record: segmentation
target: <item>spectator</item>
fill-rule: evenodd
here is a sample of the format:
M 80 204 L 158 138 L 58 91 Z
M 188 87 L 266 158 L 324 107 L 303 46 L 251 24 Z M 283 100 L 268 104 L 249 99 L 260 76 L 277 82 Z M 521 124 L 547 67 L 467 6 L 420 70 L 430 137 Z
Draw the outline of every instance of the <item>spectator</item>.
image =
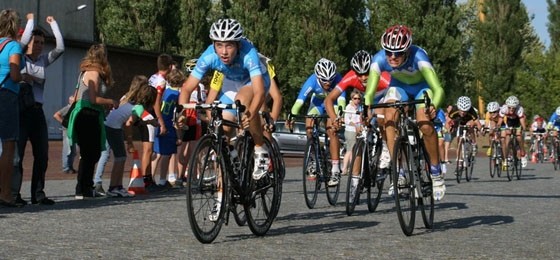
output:
M 346 147 L 347 151 L 344 156 L 343 163 L 343 167 L 344 175 L 348 174 L 347 170 L 348 166 L 352 159 L 352 155 L 353 147 L 356 141 L 356 137 L 361 131 L 362 124 L 361 119 L 361 115 L 352 112 L 361 111 L 361 106 L 362 92 L 356 89 L 354 89 L 351 94 L 351 99 L 345 109 L 344 118 L 345 128 L 344 135 L 346 142 Z M 354 179 L 359 180 L 356 178 L 352 178 Z
M 18 97 L 19 87 L 17 83 L 22 79 L 20 71 L 23 65 L 22 58 L 22 50 L 20 45 L 17 41 L 4 42 L 12 39 L 16 39 L 19 26 L 19 17 L 16 11 L 10 9 L 0 10 L 0 44 L 4 43 L 4 46 L 0 53 L 0 137 L 2 145 L 2 152 L 0 156 L 0 205 L 6 207 L 16 207 L 11 188 L 11 181 L 14 168 L 13 164 L 16 142 L 19 131 L 19 112 Z
M 153 148 L 155 136 L 155 126 L 148 124 L 140 124 L 140 132 L 143 149 L 141 161 L 142 168 L 142 172 L 144 176 L 144 181 L 146 188 L 150 189 L 152 188 L 158 188 L 152 177 L 151 165 L 152 161 Z M 173 68 L 174 62 L 171 56 L 167 54 L 160 54 L 157 59 L 157 65 L 158 71 L 149 78 L 148 84 L 156 89 L 158 94 L 162 94 L 167 84 L 166 76 L 171 70 Z M 163 120 L 160 120 L 161 116 L 161 100 L 157 99 L 153 108 L 148 109 L 148 112 L 152 115 L 147 115 L 143 117 L 143 120 L 148 120 L 157 119 L 159 124 L 163 124 Z
M 102 44 L 94 44 L 88 50 L 80 65 L 79 87 L 77 95 L 75 108 L 71 113 L 68 129 L 68 136 L 72 143 L 77 143 L 79 147 L 80 157 L 75 194 L 75 199 L 81 199 L 95 197 L 99 196 L 93 188 L 93 180 L 94 168 L 100 157 L 101 151 L 105 150 L 105 129 L 103 126 L 105 109 L 109 109 L 118 108 L 120 102 L 110 99 L 104 97 L 109 87 L 113 85 L 112 75 L 110 66 L 108 62 L 106 47 Z
M 43 53 L 45 38 L 44 32 L 39 29 L 32 30 L 32 37 L 27 47 L 27 51 L 25 57 L 25 67 L 21 72 L 24 81 L 31 86 L 35 103 L 21 108 L 20 118 L 19 137 L 17 147 L 16 164 L 12 181 L 12 192 L 16 198 L 16 202 L 24 205 L 28 203 L 23 199 L 20 194 L 23 177 L 23 162 L 27 141 L 29 140 L 31 144 L 34 158 L 33 163 L 31 185 L 31 200 L 32 204 L 53 205 L 55 202 L 47 197 L 44 191 L 45 183 L 45 176 L 48 165 L 48 130 L 45 116 L 43 108 L 46 76 L 46 68 L 60 57 L 64 51 L 64 42 L 57 23 L 53 16 L 47 16 L 46 21 L 50 25 L 56 40 L 56 48 L 47 53 Z
M 168 86 L 162 91 L 158 90 L 158 98 L 156 98 L 156 102 L 161 102 L 160 106 L 157 104 L 153 107 L 161 107 L 161 117 L 158 118 L 159 124 L 159 128 L 156 129 L 156 136 L 154 144 L 154 149 L 155 157 L 152 163 L 152 171 L 154 180 L 160 189 L 165 187 L 167 183 L 167 174 L 173 174 L 169 171 L 171 156 L 177 153 L 177 146 L 181 141 L 178 137 L 173 121 L 175 105 L 178 103 L 179 91 L 186 78 L 183 72 L 178 69 L 172 69 L 166 77 L 167 78 Z M 172 164 L 172 168 L 177 172 L 176 166 Z M 155 178 L 159 168 L 159 178 Z
M 109 158 L 109 149 L 113 150 L 114 161 L 111 173 L 111 178 L 108 192 L 106 194 L 112 197 L 131 197 L 135 196 L 123 188 L 123 176 L 126 159 L 126 152 L 132 153 L 136 150 L 133 145 L 132 132 L 132 125 L 140 119 L 146 107 L 153 107 L 155 99 L 153 93 L 156 89 L 149 87 L 146 76 L 136 75 L 132 80 L 129 91 L 122 97 L 119 107 L 110 111 L 105 121 L 105 126 L 107 141 L 107 150 L 103 151 L 97 166 L 96 174 L 94 180 L 95 186 L 95 190 L 100 193 L 105 193 L 102 187 L 102 175 L 106 164 Z M 124 143 L 126 135 L 126 150 Z
M 77 172 L 74 168 L 74 161 L 76 153 L 76 145 L 74 144 L 70 145 L 68 140 L 67 129 L 61 125 L 63 145 L 62 146 L 62 152 L 61 156 L 62 160 L 62 169 L 64 173 L 70 174 L 74 174 Z M 52 116 L 60 123 L 62 123 L 64 117 L 68 113 L 72 103 L 74 102 L 74 96 L 70 96 L 68 99 L 68 105 L 67 105 L 59 110 Z

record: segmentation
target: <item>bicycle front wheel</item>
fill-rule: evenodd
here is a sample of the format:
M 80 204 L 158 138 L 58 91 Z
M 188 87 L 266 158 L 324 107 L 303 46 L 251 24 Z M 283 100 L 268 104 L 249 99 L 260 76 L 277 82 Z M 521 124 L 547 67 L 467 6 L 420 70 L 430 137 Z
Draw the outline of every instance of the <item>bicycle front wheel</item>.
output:
M 466 161 L 465 178 L 467 182 L 470 182 L 472 178 L 473 168 L 474 170 L 474 163 L 475 159 L 472 150 L 473 148 L 471 143 L 467 143 L 469 144 L 464 148 L 466 148 L 465 151 L 466 152 L 465 157 Z
M 395 201 L 399 223 L 404 234 L 408 236 L 412 235 L 414 227 L 415 220 L 416 200 L 414 194 L 414 177 L 412 170 L 413 162 L 414 158 L 410 144 L 408 142 L 408 136 L 401 136 L 396 140 L 394 148 L 394 156 L 392 166 L 392 174 L 394 189 Z
M 367 178 L 369 183 L 366 183 L 367 193 L 367 197 L 368 211 L 374 213 L 380 201 L 381 197 L 383 191 L 384 181 L 386 177 L 386 169 L 378 169 L 380 155 L 382 151 L 382 142 L 378 142 L 375 146 L 370 146 L 370 154 L 373 149 L 377 150 L 373 156 L 375 158 L 371 158 L 368 160 L 374 160 L 374 163 L 370 163 L 368 173 L 369 178 Z
M 318 180 L 320 168 L 318 160 L 318 152 L 316 148 L 315 140 L 312 138 L 307 141 L 306 147 L 306 151 L 304 155 L 303 170 L 303 190 L 306 204 L 309 209 L 313 209 L 317 200 L 318 191 L 320 183 Z
M 365 156 L 365 142 L 362 140 L 358 140 L 354 146 L 352 152 L 353 157 L 350 163 L 347 167 L 348 171 L 348 177 L 346 197 L 346 212 L 349 217 L 353 214 L 356 205 L 358 204 L 360 193 L 363 187 L 363 181 L 362 176 L 366 169 L 366 162 L 367 160 Z M 354 176 L 355 172 L 358 175 Z
M 429 229 L 433 229 L 434 213 L 434 206 L 435 200 L 433 196 L 432 181 L 431 177 L 430 164 L 430 160 L 423 142 L 419 142 L 419 149 L 421 152 L 419 155 L 420 161 L 418 169 L 419 175 L 418 183 L 420 188 L 416 188 L 417 192 L 419 189 L 420 193 L 417 197 L 419 206 L 421 211 L 423 222 L 425 227 Z
M 266 234 L 270 228 L 276 216 L 280 203 L 280 184 L 281 180 L 279 170 L 280 172 L 280 165 L 278 165 L 276 160 L 269 160 L 268 172 L 261 178 L 258 180 L 248 177 L 250 180 L 250 186 L 251 193 L 246 196 L 250 197 L 245 205 L 245 212 L 247 216 L 247 221 L 252 233 L 258 236 L 262 236 Z M 274 154 L 270 141 L 265 138 L 264 143 L 268 151 L 268 158 L 272 158 Z M 248 170 L 248 172 L 252 174 L 252 166 Z M 255 165 L 252 162 L 248 165 Z
M 224 215 L 226 210 L 227 200 L 227 189 L 226 166 L 221 152 L 216 150 L 214 144 L 214 138 L 211 136 L 204 136 L 199 141 L 190 160 L 189 173 L 186 192 L 187 211 L 192 232 L 199 241 L 203 243 L 211 243 L 218 235 L 224 222 Z
M 506 159 L 507 161 L 506 174 L 509 182 L 512 180 L 516 170 L 516 151 L 514 147 L 514 141 L 512 140 L 511 139 L 508 145 L 508 155 Z

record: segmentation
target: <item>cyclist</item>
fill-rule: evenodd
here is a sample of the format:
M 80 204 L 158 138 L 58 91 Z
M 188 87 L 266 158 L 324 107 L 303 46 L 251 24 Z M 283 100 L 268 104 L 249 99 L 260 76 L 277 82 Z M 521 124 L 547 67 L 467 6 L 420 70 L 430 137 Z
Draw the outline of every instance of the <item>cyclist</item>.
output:
M 533 118 L 533 122 L 530 127 L 529 132 L 530 130 L 531 140 L 531 147 L 530 151 L 532 156 L 532 158 L 536 158 L 536 153 L 537 151 L 536 146 L 536 142 L 537 138 L 535 138 L 535 134 L 539 134 L 543 135 L 541 137 L 543 141 L 543 145 L 547 143 L 547 136 L 546 131 L 547 133 L 546 127 L 547 123 L 545 121 L 541 116 L 537 115 L 536 114 Z M 544 145 L 543 148 L 543 157 L 545 153 L 546 155 L 546 145 Z
M 472 141 L 473 147 L 473 154 L 476 153 L 476 135 L 475 133 L 476 129 L 481 129 L 481 122 L 480 124 L 478 113 L 472 105 L 471 99 L 466 96 L 462 96 L 458 98 L 456 105 L 452 109 L 448 116 L 450 119 L 446 124 L 447 128 L 453 132 L 457 131 L 461 127 L 466 126 L 475 128 L 468 128 L 468 133 L 467 133 Z
M 440 156 L 440 159 L 447 157 L 446 153 L 447 151 L 445 148 L 445 136 L 448 132 L 448 131 L 446 127 L 447 118 L 446 114 L 442 108 L 438 108 L 436 118 L 433 120 L 438 139 L 438 148 Z M 441 170 L 444 177 L 447 171 L 446 165 L 446 161 L 440 160 Z
M 307 98 L 311 96 L 309 109 L 307 115 L 325 115 L 325 105 L 324 100 L 327 96 L 341 80 L 341 75 L 335 71 L 337 68 L 335 63 L 325 58 L 321 58 L 316 64 L 314 69 L 314 73 L 310 75 L 303 85 L 294 104 L 291 109 L 291 115 L 297 115 Z M 327 184 L 330 186 L 337 186 L 340 177 L 339 156 L 339 142 L 335 131 L 332 127 L 333 121 L 327 120 L 326 129 L 327 127 L 327 134 L 330 140 L 330 150 L 332 165 L 332 176 Z M 337 100 L 337 106 L 345 107 L 346 99 L 346 95 L 343 91 Z M 310 138 L 313 121 L 310 117 L 306 121 L 306 130 L 308 138 Z M 293 122 L 287 121 L 288 126 L 291 130 Z
M 558 107 L 557 107 L 555 111 L 550 117 L 547 124 L 547 128 L 550 132 L 551 130 L 551 136 L 555 138 L 554 139 L 558 137 L 558 132 L 560 128 L 560 106 Z M 550 160 L 554 162 L 554 153 L 551 151 L 554 149 L 551 149 Z M 554 144 L 552 147 L 554 148 Z
M 262 66 L 266 67 L 270 78 L 270 87 L 266 99 L 261 108 L 261 111 L 269 111 L 272 122 L 268 125 L 263 121 L 264 135 L 271 140 L 272 140 L 271 132 L 274 132 L 274 124 L 279 117 L 281 112 L 283 102 L 283 98 L 280 90 L 276 80 L 276 74 L 274 66 L 271 62 L 271 59 L 265 56 L 260 53 L 258 53 L 260 61 Z M 210 88 L 216 91 L 221 91 L 224 76 L 220 71 L 215 71 L 211 80 Z M 272 103 L 270 110 L 267 105 L 271 100 Z M 248 40 L 248 38 L 247 41 L 252 42 Z
M 410 99 L 422 98 L 425 90 L 432 98 L 432 106 L 427 108 L 419 104 L 416 115 L 430 159 L 434 199 L 440 200 L 444 197 L 445 189 L 444 180 L 441 175 L 440 159 L 438 152 L 437 137 L 432 120 L 436 115 L 436 108 L 442 104 L 444 92 L 439 80 L 425 50 L 412 44 L 412 31 L 404 25 L 396 25 L 387 29 L 381 37 L 381 44 L 383 49 L 373 56 L 365 97 L 365 106 L 374 104 L 374 96 L 378 89 L 381 73 L 385 71 L 389 72 L 391 76 L 390 86 L 387 90 L 381 102 L 406 101 Z M 384 124 L 387 143 L 392 158 L 395 135 L 395 125 L 398 115 L 395 108 L 385 108 L 381 112 L 385 115 Z
M 202 53 L 187 80 L 183 85 L 178 104 L 187 104 L 192 91 L 197 88 L 198 84 L 206 72 L 212 69 L 222 72 L 225 76 L 222 89 L 219 93 L 211 90 L 207 97 L 206 104 L 218 99 L 224 103 L 232 104 L 237 99 L 247 108 L 243 115 L 236 115 L 226 111 L 223 119 L 234 120 L 235 116 L 241 116 L 244 128 L 248 126 L 255 144 L 254 157 L 254 170 L 251 176 L 257 180 L 262 178 L 267 171 L 268 165 L 267 151 L 263 146 L 263 133 L 258 112 L 264 102 L 270 83 L 270 79 L 265 67 L 261 66 L 256 48 L 243 37 L 243 30 L 239 22 L 234 19 L 220 19 L 211 25 L 210 37 L 213 43 Z M 217 195 L 217 200 L 209 216 L 209 220 L 217 220 L 222 199 L 221 188 Z
M 524 148 L 524 142 L 522 139 L 523 134 L 522 133 L 526 127 L 526 119 L 523 107 L 519 103 L 519 99 L 515 96 L 511 96 L 506 99 L 505 104 L 500 108 L 498 125 L 502 125 L 505 121 L 505 127 L 512 127 L 520 129 L 522 131 L 518 131 L 516 137 L 520 146 L 520 151 L 522 167 L 526 167 L 527 163 L 527 159 L 526 154 Z M 508 144 L 510 131 L 506 130 L 507 131 L 502 131 L 502 138 L 506 138 L 504 144 Z M 502 145 L 503 154 L 506 155 L 506 151 L 507 145 Z M 504 160 L 504 166 L 507 166 L 507 160 Z
M 500 106 L 498 102 L 494 101 L 487 103 L 487 111 L 485 115 L 485 124 L 484 122 L 485 127 L 489 132 L 489 147 L 487 151 L 487 156 L 491 156 L 492 150 L 492 140 L 496 134 L 499 136 L 499 133 L 496 133 L 502 126 L 501 126 L 497 124 L 499 120 L 499 114 Z M 483 131 L 483 135 L 487 132 L 485 131 L 487 130 Z M 502 139 L 499 140 L 502 141 Z
M 325 108 L 331 122 L 333 122 L 333 126 L 336 132 L 341 126 L 341 121 L 337 119 L 338 117 L 335 111 L 334 102 L 349 88 L 353 88 L 363 93 L 365 92 L 365 88 L 368 79 L 371 62 L 371 56 L 366 50 L 360 50 L 355 53 L 350 62 L 352 69 L 344 75 L 342 79 L 328 95 L 325 99 Z M 375 96 L 377 103 L 381 98 L 387 89 L 390 79 L 390 74 L 384 71 L 381 75 L 380 82 L 377 90 Z M 384 145 L 383 154 L 381 157 L 380 168 L 384 169 L 388 167 L 390 162 L 389 154 L 385 142 Z M 336 150 L 335 159 L 339 154 L 339 150 Z M 351 151 L 352 147 L 347 146 L 347 150 Z M 337 135 L 334 137 L 338 139 Z

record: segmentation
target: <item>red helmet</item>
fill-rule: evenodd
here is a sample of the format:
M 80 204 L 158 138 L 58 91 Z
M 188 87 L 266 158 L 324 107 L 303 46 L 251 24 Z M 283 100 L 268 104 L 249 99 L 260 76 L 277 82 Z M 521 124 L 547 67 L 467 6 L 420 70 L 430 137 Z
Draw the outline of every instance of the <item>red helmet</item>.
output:
M 539 116 L 539 117 L 536 118 L 536 122 L 542 122 L 545 120 L 543 118 Z
M 412 33 L 410 29 L 403 25 L 396 25 L 387 29 L 381 38 L 381 44 L 384 49 L 391 52 L 399 52 L 406 51 L 411 46 L 412 40 Z

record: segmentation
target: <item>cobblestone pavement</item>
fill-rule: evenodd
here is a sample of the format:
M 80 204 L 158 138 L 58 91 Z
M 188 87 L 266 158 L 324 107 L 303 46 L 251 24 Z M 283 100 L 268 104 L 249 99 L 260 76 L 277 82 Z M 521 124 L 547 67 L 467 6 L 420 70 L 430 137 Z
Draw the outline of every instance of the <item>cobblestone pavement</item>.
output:
M 184 191 L 179 189 L 127 199 L 102 198 L 93 200 L 77 201 L 72 197 L 75 184 L 73 177 L 47 181 L 47 194 L 57 202 L 55 206 L 30 205 L 18 209 L 0 208 L 0 259 L 226 259 L 372 259 L 551 259 L 560 257 L 559 239 L 560 235 L 560 171 L 554 171 L 551 164 L 529 164 L 523 173 L 522 179 L 509 182 L 506 178 L 490 178 L 487 169 L 487 157 L 478 157 L 473 181 L 457 184 L 452 173 L 447 174 L 447 194 L 444 200 L 436 204 L 434 230 L 424 229 L 421 218 L 417 217 L 415 233 L 410 238 L 404 235 L 399 226 L 392 198 L 386 195 L 386 188 L 377 212 L 369 213 L 365 204 L 358 205 L 352 217 L 345 214 L 345 180 L 336 206 L 328 206 L 325 194 L 320 194 L 316 208 L 308 209 L 304 203 L 301 180 L 301 167 L 288 167 L 282 204 L 279 214 L 267 235 L 263 237 L 255 237 L 247 227 L 239 227 L 233 222 L 223 228 L 217 239 L 212 244 L 204 245 L 195 240 L 188 223 Z M 28 181 L 23 187 L 29 187 Z

